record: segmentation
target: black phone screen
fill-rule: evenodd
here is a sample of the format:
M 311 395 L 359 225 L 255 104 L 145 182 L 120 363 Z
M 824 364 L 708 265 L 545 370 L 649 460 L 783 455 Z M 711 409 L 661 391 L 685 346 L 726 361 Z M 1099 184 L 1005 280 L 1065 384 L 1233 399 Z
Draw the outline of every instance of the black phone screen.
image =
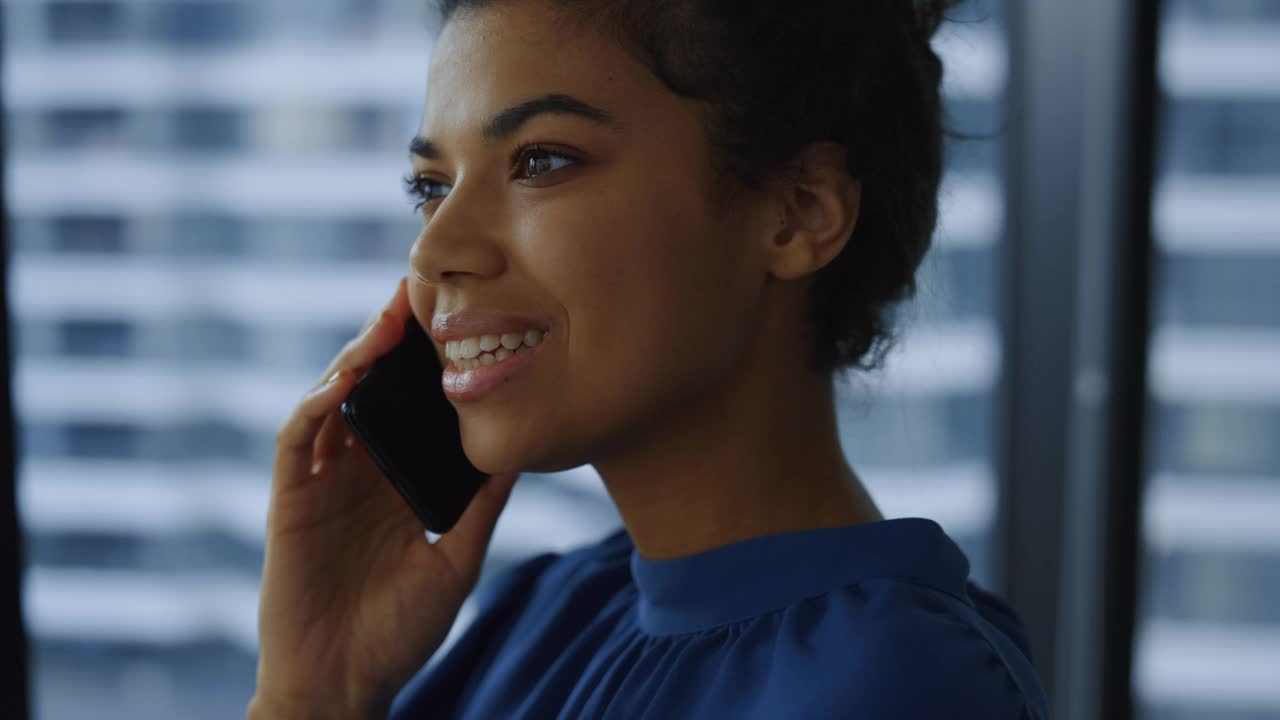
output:
M 406 320 L 404 338 L 392 351 L 377 360 L 342 403 L 341 412 L 346 424 L 429 531 L 442 534 L 452 528 L 488 476 L 471 464 L 462 447 L 458 414 L 443 392 L 441 384 L 442 367 L 433 344 L 414 316 Z

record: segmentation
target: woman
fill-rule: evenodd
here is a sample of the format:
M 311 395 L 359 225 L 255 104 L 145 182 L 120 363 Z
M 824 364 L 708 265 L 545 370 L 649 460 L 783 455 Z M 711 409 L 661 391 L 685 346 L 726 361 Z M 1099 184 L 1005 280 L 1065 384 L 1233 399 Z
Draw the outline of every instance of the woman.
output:
M 383 314 L 333 360 L 331 380 L 304 397 L 278 434 L 260 610 L 260 665 L 250 718 L 623 718 L 1046 717 L 1046 705 L 1017 620 L 1001 602 L 969 583 L 966 557 L 936 524 L 919 518 L 885 521 L 845 458 L 837 436 L 832 383 L 845 368 L 874 366 L 885 348 L 892 305 L 914 292 L 913 277 L 933 235 L 941 160 L 940 62 L 928 45 L 946 3 L 877 0 L 782 3 L 760 0 L 444 0 L 409 186 L 425 216 L 407 274 Z M 454 529 L 431 544 L 413 514 L 345 431 L 336 410 L 363 370 L 397 344 L 410 314 L 433 334 L 469 459 L 492 476 Z M 558 471 L 588 463 L 598 470 L 625 523 L 615 534 L 572 553 L 535 557 L 502 576 L 478 602 L 479 616 L 439 665 L 423 671 L 477 580 L 494 525 L 519 471 Z

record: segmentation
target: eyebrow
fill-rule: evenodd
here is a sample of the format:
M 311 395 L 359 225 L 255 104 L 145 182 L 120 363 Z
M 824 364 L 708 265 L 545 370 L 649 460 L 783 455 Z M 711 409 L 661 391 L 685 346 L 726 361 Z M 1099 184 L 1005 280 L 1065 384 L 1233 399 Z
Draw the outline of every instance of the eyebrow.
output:
M 526 122 L 540 114 L 563 114 L 579 116 L 605 127 L 617 129 L 618 125 L 614 114 L 566 94 L 548 94 L 510 107 L 495 114 L 482 124 L 482 136 L 488 141 L 495 141 L 511 136 Z M 428 137 L 416 136 L 410 143 L 409 152 L 428 160 L 436 160 L 442 155 L 439 147 Z

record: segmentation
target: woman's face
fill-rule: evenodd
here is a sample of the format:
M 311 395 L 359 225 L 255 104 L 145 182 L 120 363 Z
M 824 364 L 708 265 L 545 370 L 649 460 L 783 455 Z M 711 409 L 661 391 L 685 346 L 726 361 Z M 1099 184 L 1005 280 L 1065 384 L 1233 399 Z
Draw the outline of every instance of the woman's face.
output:
M 698 104 L 675 96 L 625 51 L 594 31 L 575 33 L 556 20 L 555 6 L 541 1 L 503 2 L 457 14 L 440 34 L 433 51 L 425 110 L 413 159 L 414 173 L 428 181 L 423 229 L 411 251 L 411 302 L 419 322 L 430 328 L 432 318 L 474 309 L 538 317 L 550 330 L 528 366 L 480 399 L 456 401 L 466 453 L 478 467 L 489 472 L 556 470 L 608 459 L 670 426 L 675 418 L 730 386 L 753 342 L 765 272 L 751 235 L 761 218 L 750 206 L 728 213 L 710 202 L 712 177 L 710 150 Z M 607 113 L 607 117 L 545 111 L 486 135 L 484 123 L 503 110 L 549 95 L 566 96 Z M 512 156 L 530 142 L 543 148 Z M 424 151 L 423 138 L 438 152 Z

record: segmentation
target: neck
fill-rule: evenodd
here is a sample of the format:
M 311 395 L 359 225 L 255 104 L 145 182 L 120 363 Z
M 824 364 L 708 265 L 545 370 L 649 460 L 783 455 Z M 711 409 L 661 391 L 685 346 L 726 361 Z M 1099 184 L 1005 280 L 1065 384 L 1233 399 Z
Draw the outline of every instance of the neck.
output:
M 754 537 L 785 532 L 870 522 L 883 519 L 845 458 L 839 442 L 831 378 L 807 372 L 769 372 L 768 360 L 749 364 L 728 389 L 669 420 L 643 438 L 628 444 L 624 451 L 594 462 L 640 555 L 651 560 L 686 556 Z

